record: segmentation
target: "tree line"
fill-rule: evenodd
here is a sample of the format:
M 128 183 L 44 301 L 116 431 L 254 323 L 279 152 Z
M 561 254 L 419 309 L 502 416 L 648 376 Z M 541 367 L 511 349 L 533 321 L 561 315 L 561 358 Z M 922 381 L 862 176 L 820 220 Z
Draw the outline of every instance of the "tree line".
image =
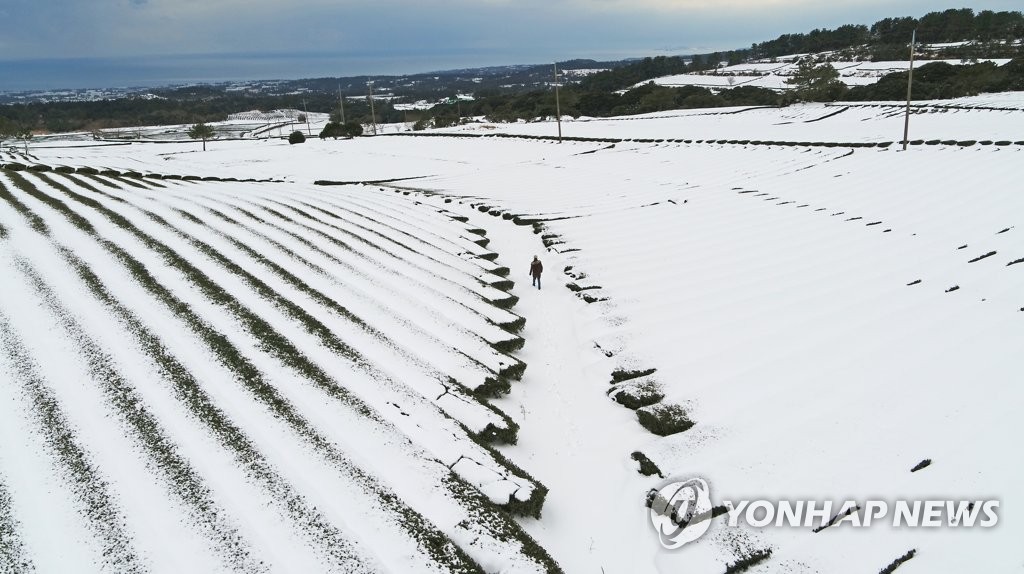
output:
M 1024 14 L 1018 11 L 999 11 L 984 10 L 976 13 L 968 8 L 931 12 L 920 18 L 908 17 L 886 18 L 878 21 L 869 27 L 865 25 L 844 25 L 834 29 L 816 29 L 806 33 L 784 34 L 773 40 L 753 44 L 748 55 L 753 58 L 771 58 L 794 54 L 816 53 L 842 50 L 853 47 L 875 48 L 877 53 L 889 53 L 885 46 L 907 46 L 914 31 L 918 42 L 931 44 L 965 41 L 1010 41 L 1024 38 Z
M 747 86 L 714 91 L 700 87 L 674 88 L 643 83 L 657 77 L 717 69 L 721 63 L 737 64 L 747 59 L 827 51 L 874 60 L 905 59 L 910 32 L 916 30 L 920 42 L 950 42 L 975 39 L 983 44 L 947 47 L 937 55 L 967 59 L 987 57 L 1018 57 L 1002 68 L 989 64 L 954 66 L 930 64 L 922 77 L 915 73 L 915 98 L 944 98 L 1023 88 L 1020 83 L 1020 44 L 1006 44 L 1003 40 L 1024 38 L 1024 16 L 1019 12 L 977 11 L 965 8 L 929 13 L 920 18 L 885 18 L 870 26 L 846 24 L 833 30 L 817 29 L 805 34 L 786 34 L 748 49 L 689 56 L 663 56 L 619 63 L 583 61 L 561 62 L 559 68 L 604 67 L 608 69 L 565 84 L 561 92 L 562 113 L 573 116 L 608 117 L 688 108 L 761 105 L 776 106 L 798 101 L 895 100 L 905 96 L 906 73 L 891 74 L 875 84 L 847 89 L 829 67 L 807 63 L 794 80 L 793 89 L 782 92 Z M 0 107 L 0 136 L 10 137 L 38 132 L 69 132 L 151 125 L 190 125 L 223 120 L 232 113 L 252 109 L 267 110 L 287 108 L 337 112 L 337 78 L 307 79 L 304 95 L 227 91 L 221 86 L 194 86 L 157 90 L 158 97 L 75 102 L 14 104 Z M 525 66 L 496 69 L 447 72 L 443 82 L 432 76 L 408 83 L 407 93 L 399 90 L 395 79 L 393 93 L 410 98 L 429 95 L 434 98 L 472 91 L 476 100 L 439 105 L 426 112 L 401 112 L 384 99 L 375 101 L 377 123 L 416 122 L 416 128 L 452 125 L 472 115 L 502 122 L 555 116 L 551 66 Z M 335 116 L 325 137 L 350 137 L 358 124 L 371 124 L 370 109 L 365 99 L 346 99 L 346 122 Z M 349 79 L 344 91 L 357 94 L 364 82 Z M 295 82 L 284 82 L 280 89 L 292 91 Z M 509 77 L 523 81 L 509 85 Z

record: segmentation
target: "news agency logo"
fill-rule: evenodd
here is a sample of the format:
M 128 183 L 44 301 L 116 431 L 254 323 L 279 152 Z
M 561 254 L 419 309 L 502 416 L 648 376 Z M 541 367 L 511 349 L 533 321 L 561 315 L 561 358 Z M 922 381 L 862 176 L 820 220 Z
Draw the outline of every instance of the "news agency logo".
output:
M 673 476 L 649 491 L 646 500 L 650 521 L 658 534 L 660 543 L 667 549 L 676 549 L 699 538 L 709 530 L 712 516 L 724 514 L 727 527 L 738 527 L 741 521 L 753 528 L 778 527 L 810 528 L 815 532 L 834 527 L 868 527 L 880 522 L 896 527 L 949 528 L 990 528 L 998 525 L 1000 501 L 996 500 L 898 500 L 892 503 L 880 500 L 846 500 L 837 504 L 832 501 L 796 500 L 724 500 L 718 507 L 712 504 L 709 484 L 702 478 L 683 479 Z
M 660 543 L 667 549 L 676 549 L 699 538 L 710 528 L 712 508 L 709 485 L 703 478 L 693 478 L 685 480 L 669 479 L 663 482 L 661 487 L 648 492 L 646 505 L 649 509 L 650 519 L 659 536 Z

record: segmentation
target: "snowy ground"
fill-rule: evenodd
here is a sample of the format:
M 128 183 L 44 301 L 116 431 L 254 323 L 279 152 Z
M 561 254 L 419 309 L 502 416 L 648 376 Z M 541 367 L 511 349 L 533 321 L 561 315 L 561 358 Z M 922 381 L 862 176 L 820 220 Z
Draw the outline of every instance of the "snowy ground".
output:
M 251 331 L 208 302 L 147 248 L 89 207 L 75 206 L 97 230 L 166 277 L 167 287 L 238 344 L 266 377 L 285 388 L 312 425 L 490 571 L 522 571 L 514 544 L 480 549 L 457 529 L 465 513 L 432 469 L 459 461 L 459 450 L 480 448 L 457 430 L 434 432 L 452 416 L 472 431 L 499 412 L 519 426 L 517 444 L 496 447 L 548 492 L 541 517 L 516 520 L 568 572 L 718 572 L 755 551 L 773 551 L 752 572 L 877 572 L 911 549 L 918 551 L 899 572 L 1019 571 L 1023 466 L 1014 452 L 1021 432 L 1020 348 L 1024 348 L 1024 206 L 1019 181 L 1024 160 L 1024 94 L 1002 94 L 926 105 L 912 118 L 911 137 L 939 141 L 931 145 L 872 147 L 730 144 L 718 140 L 809 142 L 894 142 L 903 135 L 895 104 L 877 107 L 806 105 L 777 110 L 702 110 L 562 124 L 566 135 L 624 140 L 616 144 L 488 137 L 385 137 L 288 145 L 278 140 L 213 142 L 205 154 L 193 143 L 99 147 L 39 147 L 27 162 L 169 174 L 283 180 L 278 183 L 148 181 L 142 189 L 108 177 L 113 187 L 63 183 L 128 218 L 203 270 L 383 414 L 380 430 L 359 416 L 331 418 L 341 405 L 321 404 L 305 379 L 264 355 Z M 197 563 L 216 570 L 218 552 L 233 546 L 206 544 L 189 510 L 145 476 L 146 453 L 104 413 L 103 394 L 88 389 L 90 360 L 72 323 L 61 322 L 31 279 L 33 268 L 86 334 L 110 352 L 129 382 L 138 383 L 155 371 L 136 342 L 118 347 L 126 328 L 74 278 L 60 245 L 104 272 L 114 294 L 193 371 L 213 376 L 225 369 L 175 317 L 148 298 L 105 248 L 5 174 L 0 179 L 15 198 L 39 212 L 54 238 L 46 239 L 10 201 L 0 204 L 4 274 L 3 313 L 8 358 L 24 347 L 78 429 L 106 429 L 79 435 L 126 518 L 146 499 L 165 500 L 150 519 L 124 523 L 114 530 L 135 541 L 142 566 L 173 570 L 172 558 L 153 549 L 157 529 L 174 527 L 181 548 L 197 548 Z M 679 550 L 663 550 L 648 519 L 643 498 L 661 479 L 638 473 L 637 450 L 651 459 L 665 476 L 706 477 L 714 499 L 1000 499 L 1000 524 L 988 529 L 733 528 L 717 517 L 707 536 Z M 48 450 L 16 437 L 33 425 L 25 371 L 9 358 L 4 360 L 0 502 L 0 526 L 16 524 L 22 551 L 41 572 L 54 570 L 39 547 L 45 530 L 69 533 L 63 560 L 87 560 L 104 546 L 89 541 L 111 533 L 75 516 L 72 496 L 46 498 L 44 492 L 69 488 Z M 193 464 L 210 497 L 231 519 L 211 525 L 262 551 L 252 540 L 274 539 L 265 569 L 277 571 L 325 564 L 293 522 L 274 520 L 273 495 L 218 454 L 219 444 L 196 429 L 181 403 L 158 385 L 137 390 Z M 487 343 L 499 335 L 475 278 L 489 271 L 472 244 L 474 228 L 485 230 L 499 267 L 509 267 L 526 345 L 511 354 L 528 367 L 502 398 L 448 405 L 427 391 L 431 373 L 478 381 L 501 368 Z M 278 473 L 319 510 L 320 493 L 350 490 L 338 468 L 226 383 L 209 389 Z M 352 367 L 263 296 L 170 228 L 198 237 L 316 317 L 332 317 L 328 299 L 350 308 L 382 334 L 377 340 L 335 317 L 325 327 L 368 359 L 369 371 Z M 421 559 L 405 533 L 372 513 L 372 504 L 350 497 L 372 529 L 345 520 L 347 506 L 323 506 L 325 518 L 356 541 L 347 546 L 371 568 L 403 570 Z M 639 383 L 658 392 L 656 405 L 679 405 L 695 426 L 661 438 L 644 430 L 634 412 L 608 397 Z M 369 226 L 365 240 L 415 242 L 397 258 L 371 250 L 354 260 L 324 235 L 343 238 L 328 212 Z M 212 214 L 220 210 L 325 270 L 294 266 L 292 275 L 327 297 L 314 300 L 272 272 L 243 245 L 281 265 L 292 260 L 279 247 Z M 554 135 L 551 122 L 451 129 L 466 134 Z M 509 495 L 470 469 L 453 470 L 491 500 Z M 526 269 L 535 253 L 545 262 L 544 290 L 531 289 Z M 388 396 L 417 408 L 414 428 L 389 411 Z M 651 370 L 654 374 L 611 386 L 612 372 Z M 313 187 L 310 182 L 399 180 L 388 184 Z M 381 547 L 393 543 L 409 549 L 406 557 L 385 562 Z M 37 175 L 27 174 L 39 194 L 65 196 Z M 283 204 L 299 210 L 292 224 L 272 214 Z M 234 488 L 268 499 L 268 506 L 252 507 Z M 153 224 L 138 209 L 159 213 L 171 227 Z M 66 368 L 44 359 L 59 353 L 74 358 Z M 127 470 L 115 480 L 102 473 L 120 462 Z M 37 502 L 52 510 L 43 515 L 25 511 Z M 207 230 L 175 208 L 207 221 Z
M 775 63 L 747 63 L 724 67 L 708 72 L 681 74 L 657 78 L 651 81 L 659 85 L 672 87 L 697 86 L 715 89 L 727 89 L 743 86 L 751 86 L 777 90 L 785 90 L 793 87 L 786 83 L 797 72 L 798 64 L 794 60 Z M 868 85 L 873 84 L 887 74 L 906 71 L 910 66 L 910 61 L 886 61 L 882 62 L 864 61 L 837 61 L 829 63 L 839 72 L 839 79 L 848 86 Z M 962 60 L 915 60 L 914 65 L 915 69 L 934 62 L 942 62 L 954 65 L 964 64 Z M 991 59 L 979 61 L 990 61 L 1001 66 L 1010 61 L 1009 59 Z

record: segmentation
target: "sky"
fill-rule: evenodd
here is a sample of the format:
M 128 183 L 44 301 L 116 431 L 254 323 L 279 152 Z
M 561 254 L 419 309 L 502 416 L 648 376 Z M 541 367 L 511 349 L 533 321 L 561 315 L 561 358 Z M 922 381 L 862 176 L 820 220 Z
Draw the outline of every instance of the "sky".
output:
M 723 51 L 774 38 L 782 34 L 854 23 L 869 24 L 889 16 L 920 16 L 931 11 L 968 7 L 978 10 L 1021 10 L 1019 0 L 957 0 L 955 4 L 939 4 L 933 0 L 307 0 L 0 0 L 0 21 L 5 24 L 0 39 L 0 91 L 51 88 L 107 87 L 200 81 L 401 74 L 477 66 L 542 63 L 576 58 L 611 59 Z

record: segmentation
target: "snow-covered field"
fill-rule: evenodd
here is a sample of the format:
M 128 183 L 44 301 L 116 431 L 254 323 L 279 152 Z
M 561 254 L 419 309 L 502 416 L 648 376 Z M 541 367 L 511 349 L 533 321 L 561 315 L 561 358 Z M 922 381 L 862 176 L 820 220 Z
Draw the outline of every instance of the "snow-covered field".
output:
M 746 63 L 723 67 L 710 72 L 692 73 L 660 77 L 652 80 L 655 84 L 672 87 L 695 86 L 717 89 L 726 89 L 743 86 L 752 86 L 776 90 L 784 90 L 793 88 L 787 82 L 799 69 L 794 57 L 775 63 Z M 840 75 L 839 79 L 848 86 L 868 85 L 873 84 L 887 74 L 906 71 L 910 66 L 910 61 L 886 61 L 882 62 L 862 61 L 836 61 L 830 63 Z M 962 64 L 962 60 L 915 60 L 914 65 L 915 69 L 934 62 L 942 62 L 954 65 Z M 1010 61 L 1009 59 L 989 59 L 979 61 L 989 61 L 1001 66 Z
M 1023 465 L 1015 445 L 1024 432 L 1021 351 L 1024 346 L 1024 195 L 1024 93 L 924 104 L 911 119 L 911 138 L 940 141 L 910 148 L 769 144 L 762 142 L 898 142 L 903 132 L 896 104 L 692 111 L 562 123 L 567 136 L 617 140 L 588 142 L 468 136 L 498 134 L 551 137 L 554 123 L 469 126 L 435 137 L 394 136 L 290 145 L 278 140 L 183 143 L 88 146 L 53 142 L 2 161 L 272 182 L 191 181 L 45 172 L 0 172 L 0 381 L 0 556 L 16 571 L 458 571 L 519 572 L 552 568 L 548 555 L 566 572 L 721 572 L 745 556 L 768 555 L 749 572 L 878 572 L 912 549 L 917 552 L 898 572 L 1019 571 Z M 662 549 L 643 502 L 660 477 L 641 475 L 633 453 L 643 453 L 666 477 L 707 478 L 715 500 L 1000 500 L 996 528 L 730 527 L 718 516 L 706 536 L 678 550 Z M 694 425 L 663 437 L 648 432 L 639 421 L 673 409 Z M 525 272 L 534 254 L 545 262 L 544 290 L 531 289 Z M 520 515 L 545 494 L 540 518 Z M 311 182 L 396 181 L 324 187 Z

